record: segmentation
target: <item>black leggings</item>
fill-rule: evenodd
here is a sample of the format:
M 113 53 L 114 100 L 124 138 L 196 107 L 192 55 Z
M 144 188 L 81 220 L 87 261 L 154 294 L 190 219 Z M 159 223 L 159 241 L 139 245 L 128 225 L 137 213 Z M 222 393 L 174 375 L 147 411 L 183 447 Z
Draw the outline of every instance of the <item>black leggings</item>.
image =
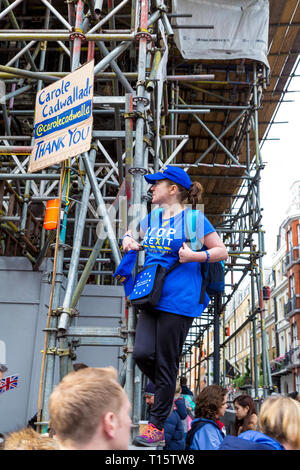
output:
M 161 430 L 164 426 L 164 422 L 170 413 L 174 397 L 176 386 L 176 381 L 179 365 L 179 359 L 185 339 L 192 324 L 194 318 L 186 316 L 175 314 L 153 309 L 153 311 L 141 311 L 138 318 L 133 356 L 138 366 L 141 370 L 155 385 L 155 396 L 153 408 L 151 410 L 149 421 Z

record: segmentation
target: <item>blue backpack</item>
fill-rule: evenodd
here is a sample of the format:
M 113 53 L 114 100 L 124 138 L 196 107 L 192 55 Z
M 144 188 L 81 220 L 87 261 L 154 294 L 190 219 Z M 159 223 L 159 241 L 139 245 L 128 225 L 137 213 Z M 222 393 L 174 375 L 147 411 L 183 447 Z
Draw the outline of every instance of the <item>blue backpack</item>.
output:
M 225 283 L 224 276 L 224 261 L 218 261 L 220 262 L 206 263 L 208 262 L 201 263 L 201 268 L 202 282 L 200 298 L 200 304 L 204 303 L 205 290 L 209 296 L 214 295 L 220 294 L 224 292 Z M 197 218 L 198 211 L 189 209 L 187 212 L 186 219 L 186 231 L 189 236 L 189 240 L 191 244 L 193 251 L 203 251 L 207 249 L 206 245 L 201 246 L 201 244 L 197 238 L 197 228 L 198 216 Z

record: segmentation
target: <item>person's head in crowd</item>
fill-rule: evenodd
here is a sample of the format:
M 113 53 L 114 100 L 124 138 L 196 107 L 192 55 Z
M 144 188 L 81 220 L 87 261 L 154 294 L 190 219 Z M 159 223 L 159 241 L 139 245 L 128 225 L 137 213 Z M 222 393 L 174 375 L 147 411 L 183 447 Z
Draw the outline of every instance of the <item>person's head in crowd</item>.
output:
M 150 409 L 152 408 L 154 404 L 155 390 L 155 385 L 151 382 L 149 382 L 145 388 L 144 395 L 145 401 L 149 408 Z
M 6 366 L 4 364 L 0 363 L 0 380 L 2 380 L 4 376 L 4 373 L 8 370 Z
M 180 383 L 178 380 L 176 383 L 175 396 L 175 398 L 179 398 L 182 392 L 182 388 Z
M 11 433 L 6 437 L 4 441 L 3 450 L 59 450 L 58 443 L 52 438 L 43 435 L 38 433 L 31 427 L 28 427 Z
M 49 404 L 49 411 L 51 426 L 62 450 L 127 450 L 129 444 L 131 424 L 130 411 L 130 404 L 125 392 L 118 382 L 116 370 L 112 367 L 104 368 L 95 368 L 89 367 L 67 374 L 51 393 Z
M 239 434 L 248 430 L 257 430 L 257 414 L 255 404 L 252 398 L 248 395 L 240 395 L 234 399 L 233 403 L 236 415 L 234 426 L 234 435 L 236 436 Z
M 76 363 L 72 365 L 74 366 L 73 367 L 74 371 L 78 371 L 80 370 L 89 367 L 86 364 L 82 363 Z
M 285 448 L 287 450 L 300 450 L 300 404 L 295 400 L 289 397 L 280 396 L 276 397 L 271 396 L 264 401 L 261 407 L 259 415 L 259 426 L 262 433 L 275 439 L 281 443 Z
M 288 398 L 289 397 L 299 402 L 300 402 L 300 396 L 298 392 L 296 391 L 294 392 L 292 392 L 288 394 Z
M 180 385 L 182 386 L 186 386 L 187 384 L 187 378 L 182 376 L 180 379 Z
M 228 392 L 227 389 L 221 386 L 213 384 L 205 387 L 199 394 L 196 399 L 195 416 L 197 418 L 204 418 L 216 421 L 223 417 L 227 408 L 227 396 Z

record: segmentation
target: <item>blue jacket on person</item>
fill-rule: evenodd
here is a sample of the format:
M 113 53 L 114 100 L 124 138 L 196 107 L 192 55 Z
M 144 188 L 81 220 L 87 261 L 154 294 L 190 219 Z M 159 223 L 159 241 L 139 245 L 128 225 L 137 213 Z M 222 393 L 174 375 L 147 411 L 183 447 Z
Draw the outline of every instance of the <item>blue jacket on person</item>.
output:
M 258 431 L 251 431 L 242 432 L 239 436 L 226 436 L 219 448 L 219 450 L 285 450 L 285 448 L 276 440 Z
M 218 450 L 225 436 L 225 434 L 220 428 L 217 423 L 212 420 L 204 418 L 198 418 L 192 421 L 192 426 L 196 421 L 200 421 L 206 424 L 200 428 L 195 434 L 191 445 L 189 450 Z
M 163 450 L 185 450 L 185 440 L 183 424 L 181 420 L 187 418 L 187 411 L 185 403 L 185 400 L 181 398 L 175 401 L 176 408 L 165 421 L 164 428 L 165 440 L 166 444 Z

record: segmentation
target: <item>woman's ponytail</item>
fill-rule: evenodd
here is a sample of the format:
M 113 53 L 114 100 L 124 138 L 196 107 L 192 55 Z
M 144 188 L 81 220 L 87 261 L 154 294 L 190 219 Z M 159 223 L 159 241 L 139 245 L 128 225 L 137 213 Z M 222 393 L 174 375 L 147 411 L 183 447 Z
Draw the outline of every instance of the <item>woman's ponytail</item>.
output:
M 203 203 L 202 202 L 202 197 L 204 190 L 202 185 L 198 182 L 193 182 L 189 191 L 188 192 L 187 202 L 193 206 L 193 208 L 199 204 Z
M 198 182 L 193 182 L 189 190 L 182 186 L 168 179 L 166 179 L 168 185 L 172 185 L 176 184 L 177 187 L 179 192 L 179 198 L 181 203 L 186 204 L 192 205 L 193 208 L 196 208 L 197 205 L 202 203 L 202 197 L 204 190 L 203 186 Z

